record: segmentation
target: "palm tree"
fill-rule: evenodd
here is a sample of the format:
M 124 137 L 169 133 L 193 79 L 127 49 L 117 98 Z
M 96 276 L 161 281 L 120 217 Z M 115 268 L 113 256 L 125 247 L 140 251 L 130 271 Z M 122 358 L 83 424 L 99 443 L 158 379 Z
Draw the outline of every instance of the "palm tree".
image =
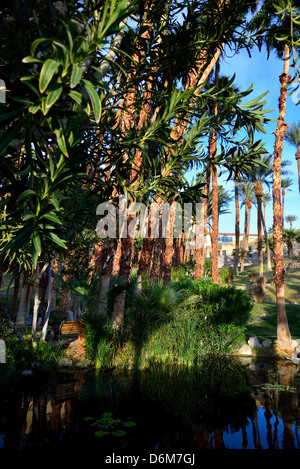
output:
M 298 218 L 294 215 L 289 215 L 285 217 L 285 220 L 290 223 L 290 228 L 292 231 L 292 228 L 293 222 L 297 220 Z
M 290 51 L 288 45 L 285 43 L 284 52 L 284 61 L 283 72 L 280 76 L 280 81 L 281 85 L 279 103 L 279 116 L 275 133 L 274 157 L 273 172 L 273 240 L 274 246 L 273 250 L 274 256 L 274 282 L 276 289 L 277 317 L 277 338 L 279 347 L 285 350 L 289 350 L 291 343 L 291 336 L 286 314 L 285 301 L 284 273 L 283 256 L 283 243 L 282 234 L 283 230 L 282 223 L 281 192 L 282 151 L 285 132 L 287 127 L 285 122 L 286 108 L 287 88 L 291 78 L 289 74 L 289 63 Z
M 298 179 L 299 193 L 300 191 L 300 122 L 299 120 L 298 124 L 294 123 L 291 124 L 287 130 L 284 137 L 288 142 L 296 148 L 295 159 L 296 157 L 298 172 Z
M 283 240 L 286 244 L 288 249 L 288 257 L 291 258 L 292 258 L 293 254 L 293 243 L 295 242 L 299 242 L 300 240 L 300 234 L 297 230 L 291 229 L 285 229 L 283 232 Z
M 269 186 L 271 182 L 272 170 L 272 155 L 266 155 L 261 158 L 261 163 L 264 165 L 260 165 L 252 170 L 248 174 L 248 178 L 252 183 L 254 188 L 256 200 L 257 210 L 257 220 L 258 242 L 258 254 L 259 276 L 262 277 L 263 275 L 263 258 L 262 235 L 262 225 L 263 221 L 262 210 L 262 199 L 264 192 L 263 184 Z
M 272 271 L 271 259 L 271 255 L 269 243 L 269 238 L 266 225 L 266 209 L 267 203 L 271 201 L 271 195 L 268 193 L 264 193 L 262 199 L 263 204 L 264 208 L 264 212 L 262 220 L 263 224 L 265 240 L 266 244 L 267 267 L 267 271 Z
M 283 228 L 284 226 L 284 207 L 286 190 L 292 190 L 288 188 L 293 185 L 293 180 L 288 178 L 285 179 L 282 179 L 281 183 L 282 191 L 282 218 Z
M 239 185 L 239 197 L 242 201 L 241 204 L 241 208 L 244 204 L 245 208 L 245 212 L 244 233 L 240 261 L 240 266 L 241 272 L 244 272 L 244 261 L 245 253 L 248 249 L 249 241 L 249 235 L 250 219 L 252 204 L 254 202 L 255 196 L 253 185 L 250 181 L 241 181 Z

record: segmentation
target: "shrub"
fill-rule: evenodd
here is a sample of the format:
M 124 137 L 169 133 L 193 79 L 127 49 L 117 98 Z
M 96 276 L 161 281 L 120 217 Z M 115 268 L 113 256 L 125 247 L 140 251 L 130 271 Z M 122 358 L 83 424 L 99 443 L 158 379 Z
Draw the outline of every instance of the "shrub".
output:
M 110 323 L 108 316 L 92 312 L 82 315 L 83 332 L 85 341 L 84 344 L 85 351 L 87 358 L 95 362 L 97 367 L 106 366 L 110 366 L 112 357 L 114 352 L 114 348 L 116 339 L 116 335 Z
M 229 267 L 224 267 L 220 269 L 219 274 L 220 279 L 222 284 L 231 284 L 234 277 L 234 268 L 231 266 L 227 266 Z
M 265 292 L 266 278 L 264 277 L 257 277 L 256 282 L 253 286 L 252 288 L 254 299 L 254 300 L 256 303 L 260 303 L 264 302 Z
M 186 283 L 186 286 L 191 293 L 198 295 L 201 299 L 200 303 L 197 306 L 199 313 L 203 313 L 212 324 L 227 324 L 231 323 L 238 326 L 242 326 L 245 325 L 250 317 L 252 306 L 251 298 L 248 292 L 236 288 L 232 286 L 222 286 L 200 278 L 199 280 Z

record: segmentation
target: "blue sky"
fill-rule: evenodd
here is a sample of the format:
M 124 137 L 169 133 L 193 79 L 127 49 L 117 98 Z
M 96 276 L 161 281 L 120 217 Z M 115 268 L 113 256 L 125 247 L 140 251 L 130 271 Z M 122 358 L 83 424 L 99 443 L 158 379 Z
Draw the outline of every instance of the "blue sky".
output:
M 272 119 L 277 119 L 279 114 L 278 107 L 278 101 L 280 90 L 280 86 L 279 77 L 283 69 L 283 61 L 278 59 L 273 52 L 267 60 L 267 53 L 256 50 L 250 52 L 253 57 L 249 58 L 247 51 L 241 51 L 238 55 L 222 60 L 220 74 L 226 75 L 230 77 L 236 74 L 235 83 L 241 91 L 247 90 L 250 85 L 253 85 L 253 92 L 245 99 L 249 101 L 267 91 L 270 91 L 265 98 L 268 102 L 264 108 L 274 111 L 266 116 Z M 294 181 L 289 191 L 286 191 L 285 204 L 285 215 L 295 215 L 299 218 L 295 223 L 295 228 L 300 228 L 300 196 L 298 188 L 298 183 L 297 166 L 295 158 L 295 148 L 286 141 L 283 152 L 283 159 L 291 162 L 287 169 L 292 172 L 286 176 Z M 274 132 L 276 128 L 276 122 L 271 122 L 264 127 L 268 134 L 257 133 L 256 139 L 265 142 L 265 147 L 268 152 L 273 155 L 275 139 Z M 219 232 L 234 232 L 234 226 L 235 214 L 234 201 L 230 206 L 231 214 L 220 215 L 219 226 Z M 295 106 L 295 94 L 294 97 L 289 96 L 287 100 L 286 121 L 287 125 L 300 120 L 300 106 Z M 251 233 L 257 233 L 257 222 L 256 209 L 254 206 L 251 215 L 250 229 Z M 267 228 L 272 227 L 273 220 L 272 205 L 271 201 L 267 207 Z M 242 208 L 240 214 L 240 229 L 243 233 L 244 221 L 244 208 Z M 229 181 L 226 185 L 226 191 L 233 191 L 233 183 Z M 291 91 L 295 85 L 291 85 Z M 290 74 L 293 76 L 293 69 Z

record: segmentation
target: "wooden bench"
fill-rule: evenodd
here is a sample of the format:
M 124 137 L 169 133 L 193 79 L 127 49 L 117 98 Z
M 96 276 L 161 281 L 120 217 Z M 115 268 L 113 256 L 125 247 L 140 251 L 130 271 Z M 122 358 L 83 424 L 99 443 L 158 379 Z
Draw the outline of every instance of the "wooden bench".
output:
M 77 320 L 78 321 L 63 321 L 60 326 L 59 331 L 58 341 L 60 341 L 61 336 L 67 336 L 78 335 L 81 333 L 82 329 L 82 325 L 81 321 Z

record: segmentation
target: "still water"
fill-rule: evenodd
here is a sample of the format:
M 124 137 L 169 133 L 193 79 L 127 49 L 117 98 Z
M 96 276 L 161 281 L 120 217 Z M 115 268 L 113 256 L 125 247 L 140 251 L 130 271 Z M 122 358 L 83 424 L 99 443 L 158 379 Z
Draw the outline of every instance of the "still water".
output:
M 181 451 L 188 454 L 201 449 L 300 449 L 300 434 L 299 430 L 300 414 L 300 368 L 287 360 L 279 362 L 272 361 L 263 363 L 227 358 L 205 358 L 196 368 L 170 367 L 156 364 L 150 369 L 136 373 L 109 370 L 96 373 L 94 370 L 62 372 L 48 379 L 44 376 L 28 376 L 13 384 L 4 381 L 0 387 L 0 448 L 9 450 L 22 449 L 62 449 L 67 450 L 78 448 L 105 451 L 108 455 L 115 454 L 119 451 L 151 453 L 157 450 L 163 454 Z

